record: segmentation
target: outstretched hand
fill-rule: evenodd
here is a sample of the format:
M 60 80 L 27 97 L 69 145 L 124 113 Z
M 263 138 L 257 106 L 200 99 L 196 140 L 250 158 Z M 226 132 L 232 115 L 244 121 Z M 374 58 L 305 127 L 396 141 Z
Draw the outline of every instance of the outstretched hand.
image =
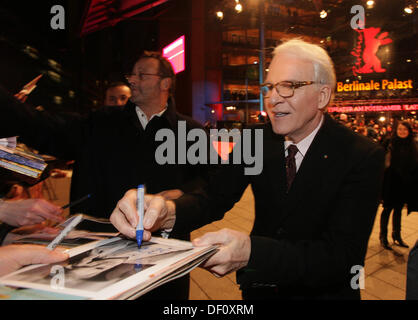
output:
M 48 264 L 60 262 L 68 259 L 68 255 L 62 252 L 58 249 L 51 251 L 43 246 L 37 245 L 9 245 L 0 248 L 0 276 L 2 276 L 17 270 L 26 265 L 35 264 Z
M 31 225 L 43 222 L 45 220 L 51 220 L 55 222 L 61 222 L 65 219 L 61 216 L 62 212 L 61 208 L 43 199 L 23 199 L 25 200 L 4 201 L 0 202 L 0 220 L 12 226 L 20 227 L 26 225 Z

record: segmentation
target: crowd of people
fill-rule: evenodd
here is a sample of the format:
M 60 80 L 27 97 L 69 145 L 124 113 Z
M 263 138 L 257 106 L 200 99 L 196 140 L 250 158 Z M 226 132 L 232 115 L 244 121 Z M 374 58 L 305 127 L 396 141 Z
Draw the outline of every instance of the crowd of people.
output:
M 402 121 L 406 121 L 411 127 L 415 139 L 418 139 L 418 120 L 412 117 L 400 120 L 394 118 L 384 119 L 384 121 L 376 120 L 375 119 L 365 120 L 364 118 L 360 118 L 360 120 L 356 117 L 350 117 L 346 114 L 333 115 L 334 118 L 347 127 L 360 134 L 368 137 L 374 141 L 381 144 L 385 147 L 388 141 L 392 136 L 396 127 L 398 122 Z

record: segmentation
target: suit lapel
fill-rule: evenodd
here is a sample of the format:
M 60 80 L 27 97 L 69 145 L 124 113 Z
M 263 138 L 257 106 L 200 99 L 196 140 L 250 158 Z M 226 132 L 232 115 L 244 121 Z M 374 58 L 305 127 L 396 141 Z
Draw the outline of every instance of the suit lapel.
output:
M 328 167 L 332 165 L 333 162 L 338 161 L 338 155 L 333 147 L 333 141 L 331 132 L 332 120 L 326 115 L 324 122 L 311 144 L 302 162 L 287 196 L 284 201 L 284 211 L 279 223 L 281 223 L 291 214 L 298 211 L 296 210 L 298 206 L 304 204 L 304 199 L 311 193 L 320 195 L 320 191 L 323 186 L 323 180 Z
M 267 174 L 268 188 L 272 188 L 275 194 L 281 197 L 284 196 L 286 187 L 285 157 L 284 150 L 284 138 L 281 136 L 276 134 L 272 131 L 271 124 L 268 124 L 268 126 L 264 131 L 265 136 L 264 155 L 264 166 L 263 171 Z
M 141 133 L 139 132 L 144 132 L 144 130 L 136 112 L 136 105 L 130 101 L 128 101 L 124 108 L 124 113 L 125 111 L 126 116 L 133 125 L 137 130 L 137 134 Z

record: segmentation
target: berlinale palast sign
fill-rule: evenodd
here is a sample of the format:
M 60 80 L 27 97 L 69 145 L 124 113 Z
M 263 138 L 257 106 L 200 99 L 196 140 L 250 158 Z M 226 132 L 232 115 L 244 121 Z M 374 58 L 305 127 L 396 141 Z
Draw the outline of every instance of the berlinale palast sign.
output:
M 337 92 L 365 91 L 376 90 L 374 91 L 385 90 L 410 89 L 413 89 L 413 82 L 411 79 L 403 81 L 400 81 L 396 78 L 391 81 L 386 79 L 379 81 L 370 80 L 372 81 L 364 82 L 354 81 L 351 83 L 337 82 Z

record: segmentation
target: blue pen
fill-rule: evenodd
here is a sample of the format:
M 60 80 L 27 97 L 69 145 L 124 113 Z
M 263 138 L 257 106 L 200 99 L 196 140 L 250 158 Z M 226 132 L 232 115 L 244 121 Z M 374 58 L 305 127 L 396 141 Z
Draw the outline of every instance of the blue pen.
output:
M 142 184 L 138 186 L 137 191 L 137 209 L 139 220 L 139 221 L 136 228 L 136 238 L 138 246 L 138 248 L 140 247 L 142 242 L 144 229 L 143 227 L 144 209 L 144 184 L 143 186 Z

